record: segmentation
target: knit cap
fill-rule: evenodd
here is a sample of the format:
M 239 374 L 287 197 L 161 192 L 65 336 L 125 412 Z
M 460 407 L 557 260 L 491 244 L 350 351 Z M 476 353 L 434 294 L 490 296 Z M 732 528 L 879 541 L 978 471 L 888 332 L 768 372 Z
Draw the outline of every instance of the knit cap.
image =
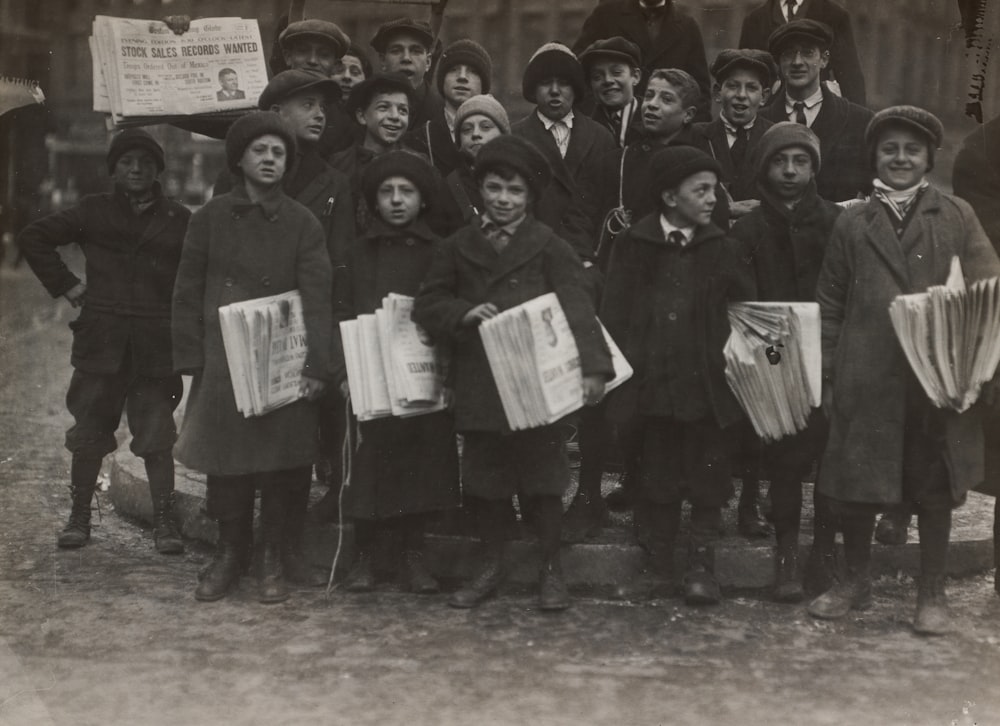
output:
M 508 115 L 502 105 L 491 95 L 475 95 L 463 102 L 456 111 L 454 129 L 456 144 L 460 144 L 460 130 L 463 122 L 468 118 L 474 115 L 483 115 L 492 120 L 501 130 L 503 134 L 510 134 L 511 129 Z
M 362 175 L 362 192 L 368 206 L 374 213 L 376 210 L 378 189 L 384 180 L 393 176 L 400 176 L 406 178 L 416 186 L 420 192 L 422 203 L 428 210 L 432 205 L 437 194 L 437 183 L 434 169 L 423 156 L 408 150 L 394 150 L 376 156 L 368 165 Z
M 546 79 L 555 77 L 566 81 L 573 87 L 576 102 L 582 100 L 586 92 L 587 88 L 582 66 L 576 56 L 569 47 L 557 42 L 551 42 L 543 45 L 532 55 L 525 69 L 522 82 L 522 95 L 528 102 L 535 103 L 536 90 L 539 84 Z
M 331 22 L 319 19 L 310 19 L 291 23 L 279 34 L 279 44 L 282 48 L 286 48 L 288 43 L 297 38 L 311 37 L 331 44 L 336 48 L 335 54 L 338 59 L 344 55 L 350 44 L 350 39 L 337 25 Z
M 486 143 L 479 151 L 475 161 L 474 174 L 477 183 L 489 172 L 500 167 L 512 168 L 524 178 L 531 191 L 533 200 L 537 201 L 551 180 L 552 173 L 550 165 L 542 154 L 533 144 L 519 136 L 507 134 L 493 139 Z
M 784 121 L 775 124 L 767 129 L 760 139 L 755 150 L 754 165 L 758 177 L 762 177 L 766 174 L 769 163 L 775 153 L 792 146 L 802 147 L 808 151 L 812 159 L 814 173 L 818 173 L 821 163 L 820 141 L 815 133 L 810 128 L 795 122 Z
M 225 139 L 225 146 L 227 165 L 231 172 L 239 174 L 239 163 L 247 146 L 261 136 L 272 134 L 280 137 L 285 142 L 288 161 L 287 174 L 296 155 L 297 148 L 294 135 L 276 112 L 268 111 L 256 111 L 244 115 L 237 119 L 230 127 Z
M 678 187 L 684 180 L 697 173 L 704 171 L 711 171 L 721 175 L 721 168 L 716 160 L 708 154 L 692 146 L 685 145 L 669 146 L 654 153 L 651 159 L 652 172 L 652 186 L 651 191 L 658 196 L 664 191 Z
M 451 44 L 444 50 L 438 63 L 437 87 L 440 94 L 444 95 L 443 83 L 445 75 L 456 66 L 465 64 L 471 67 L 477 74 L 481 82 L 481 92 L 484 94 L 488 93 L 491 87 L 492 67 L 492 60 L 485 48 L 471 39 L 460 39 Z
M 157 166 L 158 173 L 163 171 L 165 167 L 165 159 L 163 150 L 159 143 L 146 131 L 138 128 L 131 128 L 120 132 L 112 138 L 109 147 L 106 157 L 108 172 L 112 174 L 120 157 L 132 149 L 141 149 L 147 151 L 153 158 Z

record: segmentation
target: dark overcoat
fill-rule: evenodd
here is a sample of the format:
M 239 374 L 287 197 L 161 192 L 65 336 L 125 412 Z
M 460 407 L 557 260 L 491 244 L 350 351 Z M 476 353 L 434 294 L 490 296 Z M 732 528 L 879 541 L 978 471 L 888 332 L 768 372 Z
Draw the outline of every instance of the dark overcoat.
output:
M 661 267 L 657 259 L 668 250 L 660 222 L 659 212 L 645 216 L 616 239 L 610 262 L 600 317 L 606 328 L 634 369 L 633 378 L 608 396 L 608 416 L 618 424 L 627 424 L 639 416 L 639 395 L 644 389 L 649 334 L 654 316 L 666 318 L 666 312 L 653 310 L 654 289 L 664 283 L 653 273 Z M 716 423 L 723 429 L 742 418 L 742 412 L 725 379 L 723 350 L 730 333 L 727 310 L 729 303 L 754 298 L 753 280 L 739 244 L 712 224 L 698 227 L 689 247 L 690 253 L 696 255 L 698 292 L 695 346 L 701 360 L 704 381 Z
M 84 254 L 87 292 L 80 316 L 70 324 L 74 332 L 71 365 L 88 373 L 107 374 L 118 372 L 128 352 L 137 374 L 152 377 L 164 377 L 172 374 L 170 325 L 171 299 L 190 211 L 163 196 L 157 183 L 154 189 L 155 203 L 138 215 L 134 213 L 124 190 L 86 196 L 75 206 L 33 222 L 24 229 L 16 240 L 31 268 L 53 298 L 63 295 L 81 282 L 60 258 L 57 247 L 77 243 Z
M 394 417 L 359 423 L 359 444 L 353 458 L 351 485 L 344 493 L 345 511 L 350 517 L 368 519 L 441 510 L 460 506 L 456 437 L 451 412 L 439 412 L 410 418 Z M 382 306 L 382 299 L 390 293 L 415 296 L 429 268 L 433 250 L 441 242 L 421 220 L 404 229 L 393 229 L 378 219 L 369 231 L 354 241 L 349 256 L 350 284 L 345 296 L 346 305 L 336 313 L 337 322 L 373 312 Z M 338 343 L 338 381 L 346 380 L 342 348 Z M 335 339 L 339 342 L 339 327 Z
M 795 19 L 809 19 L 825 23 L 833 30 L 834 37 L 830 52 L 830 63 L 823 73 L 823 81 L 832 77 L 837 81 L 844 97 L 852 102 L 862 106 L 866 105 L 865 79 L 862 71 L 849 14 L 840 4 L 831 0 L 804 0 L 796 10 Z M 781 10 L 781 0 L 769 0 L 750 11 L 743 20 L 738 48 L 749 48 L 768 51 L 768 37 L 781 25 L 787 22 Z
M 239 185 L 230 193 L 216 197 L 193 215 L 185 242 L 173 298 L 173 345 L 175 370 L 195 375 L 175 453 L 177 459 L 190 468 L 214 475 L 231 475 L 273 471 L 311 465 L 317 458 L 317 404 L 301 400 L 261 416 L 246 418 L 237 410 L 219 323 L 219 307 L 299 289 L 309 346 L 303 374 L 323 381 L 332 382 L 332 345 L 331 266 L 321 226 L 309 210 L 283 194 L 254 205 Z
M 454 134 L 448 129 L 443 106 L 437 116 L 411 129 L 404 137 L 402 141 L 404 146 L 426 156 L 443 177 L 447 175 L 461 163 L 461 153 L 455 142 Z
M 463 326 L 462 319 L 469 310 L 482 303 L 492 302 L 502 311 L 549 292 L 557 294 L 579 349 L 582 375 L 613 376 L 610 354 L 602 336 L 584 279 L 585 271 L 574 251 L 548 227 L 529 215 L 521 224 L 505 248 L 498 254 L 477 223 L 468 225 L 448 238 L 436 252 L 425 282 L 415 304 L 414 320 L 425 328 L 435 340 L 453 346 L 451 375 L 454 383 L 456 428 L 460 431 L 468 430 L 502 432 L 510 431 L 478 330 L 474 327 Z
M 818 485 L 823 493 L 840 501 L 893 504 L 902 502 L 903 438 L 909 366 L 890 322 L 889 305 L 897 295 L 924 291 L 928 286 L 946 283 L 952 257 L 958 255 L 968 282 L 1000 274 L 1000 262 L 968 203 L 930 187 L 922 194 L 901 239 L 897 235 L 883 204 L 876 200 L 845 211 L 835 223 L 816 290 L 822 318 L 824 386 L 833 385 L 829 438 L 820 468 Z M 979 406 L 962 414 L 943 410 L 947 443 L 945 455 L 954 500 L 959 503 L 967 490 L 983 480 L 983 444 Z
M 731 198 L 735 201 L 759 198 L 756 182 L 754 151 L 764 133 L 774 122 L 758 115 L 749 133 L 747 151 L 741 164 L 737 165 L 732 158 L 725 127 L 721 119 L 693 124 L 691 132 L 692 144 L 708 153 L 719 163 L 722 170 L 721 181 Z
M 823 86 L 823 101 L 818 114 L 811 127 L 820 140 L 821 166 L 816 178 L 818 192 L 824 199 L 837 202 L 858 198 L 859 193 L 866 195 L 871 191 L 872 171 L 865 144 L 865 130 L 873 115 L 871 111 L 837 96 Z M 789 120 L 785 112 L 786 99 L 783 92 L 778 94 L 770 105 L 760 114 L 774 123 Z

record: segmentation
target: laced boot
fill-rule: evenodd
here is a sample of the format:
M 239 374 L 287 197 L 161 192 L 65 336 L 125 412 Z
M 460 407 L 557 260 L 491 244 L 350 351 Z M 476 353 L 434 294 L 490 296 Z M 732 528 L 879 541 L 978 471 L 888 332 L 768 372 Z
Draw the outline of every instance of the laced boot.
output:
M 57 543 L 59 548 L 78 548 L 84 546 L 90 540 L 91 522 L 91 506 L 103 457 L 89 457 L 74 453 L 71 465 L 71 483 L 69 488 L 71 493 L 71 510 L 67 523 L 58 536 Z
M 241 572 L 241 554 L 243 550 L 244 525 L 242 518 L 218 522 L 219 536 L 216 550 L 213 560 L 203 573 L 194 594 L 195 598 L 200 601 L 215 601 L 221 599 L 238 583 Z
M 870 607 L 872 595 L 870 572 L 871 550 L 871 541 L 874 528 L 874 516 L 868 515 L 843 516 L 844 543 L 847 563 L 846 576 L 826 592 L 813 600 L 808 607 L 809 614 L 819 619 L 838 619 L 844 617 L 852 610 L 863 610 Z
M 711 545 L 718 534 L 718 525 L 719 513 L 717 509 L 693 507 L 692 512 L 688 567 L 684 580 L 684 600 L 687 605 L 713 605 L 721 602 L 721 589 L 714 575 L 714 566 Z
M 261 527 L 262 541 L 258 577 L 258 601 L 267 604 L 284 602 L 289 596 L 282 566 L 281 549 L 282 532 L 285 512 L 284 501 L 286 495 L 281 484 L 272 483 L 263 486 L 261 493 Z
M 798 530 L 792 530 L 778 534 L 775 556 L 775 581 L 773 597 L 776 602 L 791 603 L 801 602 L 805 596 L 799 564 Z
M 281 533 L 281 561 L 285 580 L 290 583 L 307 587 L 317 587 L 325 584 L 324 578 L 311 567 L 303 546 L 304 533 L 308 514 L 309 488 L 308 484 L 304 486 L 289 486 L 285 495 L 285 507 Z
M 831 509 L 829 500 L 820 493 L 814 492 L 814 523 L 813 540 L 804 570 L 803 579 L 803 590 L 807 596 L 814 598 L 826 592 L 842 579 L 841 565 L 838 561 L 835 537 L 837 528 L 836 519 Z
M 174 494 L 171 493 L 154 501 L 154 539 L 156 550 L 162 554 L 179 554 L 184 552 L 184 544 L 174 518 Z
M 504 578 L 503 557 L 503 547 L 502 542 L 485 543 L 485 551 L 474 577 L 466 585 L 455 592 L 449 600 L 449 606 L 463 609 L 474 608 L 489 599 L 496 596 L 498 589 Z
M 914 631 L 922 635 L 945 635 L 952 631 L 952 625 L 945 592 L 945 576 L 941 574 L 921 576 L 918 584 L 917 603 L 913 624 Z

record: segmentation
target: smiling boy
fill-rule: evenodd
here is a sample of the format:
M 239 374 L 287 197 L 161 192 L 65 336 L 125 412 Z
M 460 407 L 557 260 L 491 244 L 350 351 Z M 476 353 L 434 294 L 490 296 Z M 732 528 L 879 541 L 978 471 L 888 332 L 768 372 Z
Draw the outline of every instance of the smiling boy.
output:
M 640 103 L 636 96 L 637 89 L 642 78 L 641 63 L 641 51 L 637 45 L 619 36 L 593 42 L 579 57 L 596 103 L 592 118 L 610 131 L 621 148 L 640 138 L 642 132 L 642 123 L 639 111 Z
M 429 83 L 427 76 L 432 64 L 432 49 L 435 39 L 432 29 L 428 23 L 403 16 L 383 24 L 377 30 L 371 41 L 371 45 L 378 54 L 383 73 L 401 73 L 410 81 L 414 94 L 411 106 L 411 125 L 415 128 L 438 116 L 443 108 L 443 100 Z

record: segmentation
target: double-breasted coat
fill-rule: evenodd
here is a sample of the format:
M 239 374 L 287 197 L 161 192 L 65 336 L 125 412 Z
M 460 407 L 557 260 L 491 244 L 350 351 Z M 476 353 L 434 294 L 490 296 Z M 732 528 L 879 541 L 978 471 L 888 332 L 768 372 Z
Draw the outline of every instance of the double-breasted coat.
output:
M 453 417 L 450 412 L 438 412 L 409 418 L 392 417 L 360 423 L 360 442 L 352 463 L 352 481 L 345 493 L 345 510 L 351 517 L 369 519 L 441 510 L 459 506 L 458 459 Z M 434 248 L 441 242 L 421 219 L 403 229 L 392 228 L 378 218 L 369 230 L 353 242 L 349 256 L 349 289 L 342 294 L 345 304 L 336 313 L 337 322 L 376 311 L 389 293 L 415 296 L 429 268 Z M 338 354 L 336 362 L 338 382 L 347 379 L 338 327 L 336 337 Z
M 968 203 L 929 187 L 922 194 L 900 239 L 882 203 L 876 200 L 843 212 L 835 224 L 817 286 L 817 299 L 821 306 L 824 386 L 833 386 L 829 436 L 819 472 L 818 486 L 824 494 L 841 501 L 896 505 L 903 500 L 902 481 L 905 419 L 909 366 L 891 324 L 888 309 L 896 295 L 918 292 L 946 281 L 953 255 L 959 257 L 967 282 L 1000 275 L 1000 262 Z M 976 405 L 963 414 L 942 410 L 946 442 L 944 455 L 954 502 L 960 502 L 965 492 L 983 480 L 983 447 L 980 410 Z
M 231 192 L 214 198 L 191 217 L 173 296 L 173 360 L 176 371 L 195 375 L 175 452 L 176 458 L 190 468 L 213 475 L 235 475 L 282 470 L 311 465 L 317 457 L 317 404 L 301 400 L 260 416 L 246 418 L 237 410 L 217 310 L 226 305 L 296 290 L 301 293 L 308 351 L 302 374 L 324 381 L 333 381 L 332 344 L 331 266 L 321 225 L 308 209 L 280 192 L 259 203 L 251 202 L 241 184 Z
M 765 131 L 774 123 L 758 115 L 749 133 L 747 141 L 747 150 L 742 162 L 738 165 L 733 160 L 724 124 L 721 119 L 693 124 L 690 136 L 694 145 L 710 154 L 720 165 L 722 172 L 720 180 L 731 198 L 735 201 L 740 201 L 759 198 L 756 182 L 756 170 L 754 156 L 754 151 Z

